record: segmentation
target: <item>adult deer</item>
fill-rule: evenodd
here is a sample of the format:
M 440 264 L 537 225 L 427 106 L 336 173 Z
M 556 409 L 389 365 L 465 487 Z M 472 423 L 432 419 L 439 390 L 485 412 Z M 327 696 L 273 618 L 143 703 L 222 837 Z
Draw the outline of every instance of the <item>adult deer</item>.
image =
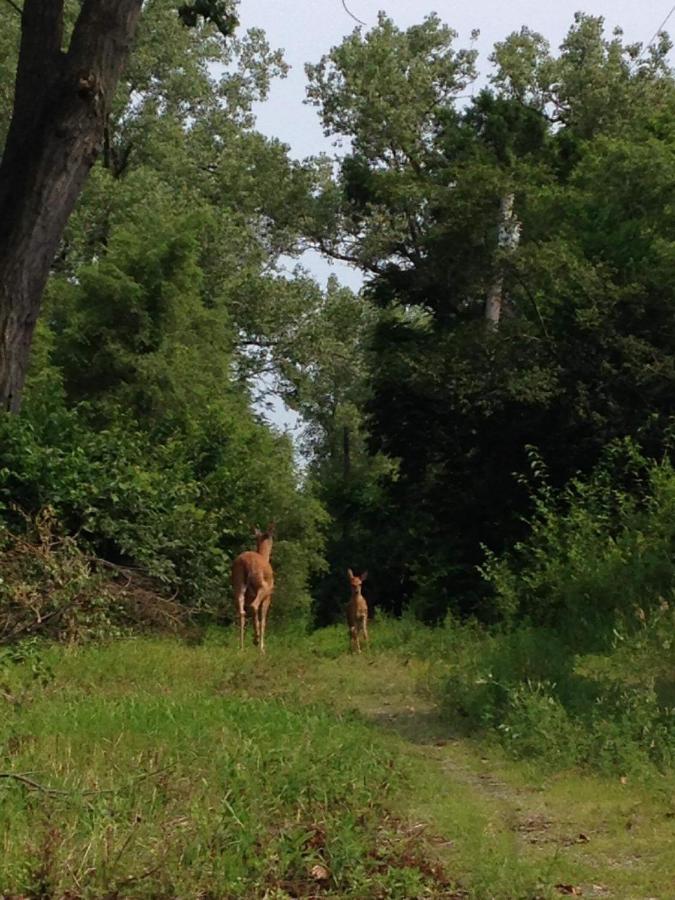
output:
M 265 653 L 265 635 L 267 616 L 272 597 L 274 582 L 273 570 L 270 563 L 275 527 L 272 523 L 265 532 L 255 531 L 256 550 L 243 552 L 234 560 L 231 577 L 235 603 L 235 615 L 239 616 L 240 632 L 240 649 L 243 650 L 247 607 L 252 611 L 254 622 L 254 643 L 258 645 L 261 653 Z
M 350 638 L 351 650 L 361 653 L 360 640 L 361 634 L 369 647 L 369 641 L 367 628 L 368 614 L 368 605 L 360 590 L 367 577 L 367 570 L 359 576 L 355 576 L 351 569 L 347 569 L 351 590 L 351 596 L 347 608 L 347 616 Z

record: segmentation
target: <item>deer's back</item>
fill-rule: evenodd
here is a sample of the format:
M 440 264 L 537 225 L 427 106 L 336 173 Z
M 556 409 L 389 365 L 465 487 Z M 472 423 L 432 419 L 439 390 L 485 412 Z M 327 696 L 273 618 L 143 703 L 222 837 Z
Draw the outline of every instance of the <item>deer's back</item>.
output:
M 234 561 L 232 568 L 232 584 L 236 587 L 243 585 L 249 590 L 256 591 L 261 587 L 271 588 L 274 582 L 272 566 L 257 551 L 246 551 L 238 556 Z

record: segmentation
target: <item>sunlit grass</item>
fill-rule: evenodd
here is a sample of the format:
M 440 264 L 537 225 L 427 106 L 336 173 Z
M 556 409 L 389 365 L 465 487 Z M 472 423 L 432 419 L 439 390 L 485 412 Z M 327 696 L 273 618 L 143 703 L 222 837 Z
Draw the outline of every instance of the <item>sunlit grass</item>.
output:
M 296 704 L 278 696 L 280 685 L 301 698 L 301 684 L 291 685 L 280 663 L 288 651 L 280 648 L 263 661 L 251 653 L 242 657 L 213 642 L 192 649 L 169 640 L 139 640 L 77 650 L 50 649 L 45 655 L 55 679 L 45 687 L 36 686 L 3 718 L 0 734 L 4 770 L 27 774 L 47 790 L 31 790 L 17 779 L 0 781 L 0 892 L 61 897 L 68 891 L 94 897 L 122 891 L 123 896 L 260 896 L 269 888 L 303 893 L 318 887 L 312 868 L 320 864 L 329 875 L 322 888 L 339 896 L 374 896 L 389 883 L 387 896 L 405 896 L 413 884 L 423 885 L 427 876 L 404 864 L 400 873 L 393 857 L 384 867 L 383 846 L 396 843 L 396 823 L 385 829 L 390 797 L 404 784 L 406 767 L 393 741 L 375 733 L 364 721 L 314 703 Z

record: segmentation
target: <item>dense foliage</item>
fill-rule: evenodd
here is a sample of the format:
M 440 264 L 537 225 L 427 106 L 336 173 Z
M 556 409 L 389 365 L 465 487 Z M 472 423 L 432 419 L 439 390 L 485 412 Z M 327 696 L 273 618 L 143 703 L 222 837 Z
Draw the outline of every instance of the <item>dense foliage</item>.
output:
M 309 71 L 311 100 L 319 107 L 326 132 L 345 141 L 344 155 L 331 167 L 323 160 L 316 163 L 317 192 L 309 236 L 324 252 L 359 266 L 366 276 L 365 296 L 378 311 L 367 347 L 360 425 L 366 436 L 362 463 L 345 478 L 317 464 L 324 499 L 339 523 L 328 551 L 335 569 L 353 560 L 376 572 L 371 584 L 381 606 L 397 611 L 410 605 L 427 620 L 441 619 L 448 610 L 495 619 L 500 611 L 479 571 L 485 545 L 498 554 L 526 535 L 530 492 L 516 475 L 528 471 L 529 446 L 535 446 L 547 464 L 554 487 L 593 469 L 610 443 L 630 436 L 647 456 L 659 458 L 672 421 L 675 369 L 675 306 L 673 302 L 675 147 L 675 82 L 667 61 L 670 43 L 664 35 L 650 48 L 624 44 L 620 33 L 606 39 L 601 19 L 579 14 L 556 56 L 542 37 L 525 29 L 495 47 L 491 85 L 466 101 L 475 70 L 472 53 L 454 49 L 455 35 L 434 16 L 403 32 L 384 16 L 370 33 L 355 32 Z M 500 302 L 498 322 L 486 321 L 486 298 L 497 293 Z M 333 584 L 319 585 L 320 602 L 328 617 Z
M 254 407 L 256 377 L 270 361 L 249 351 L 252 338 L 264 342 L 272 310 L 311 295 L 316 305 L 324 298 L 312 282 L 300 287 L 277 272 L 277 261 L 294 243 L 293 196 L 303 191 L 303 177 L 282 146 L 254 131 L 251 105 L 265 96 L 271 79 L 285 71 L 280 55 L 271 51 L 260 31 L 226 41 L 210 24 L 181 30 L 172 1 L 156 0 L 146 5 L 138 42 L 108 125 L 104 153 L 71 220 L 48 286 L 45 315 L 40 323 L 22 416 L 0 416 L 0 518 L 14 530 L 47 507 L 66 534 L 76 534 L 85 551 L 110 562 L 139 568 L 191 605 L 229 610 L 229 564 L 234 554 L 251 544 L 253 528 L 276 519 L 280 539 L 274 549 L 279 578 L 278 613 L 303 615 L 308 611 L 307 577 L 322 564 L 321 506 L 300 486 L 290 438 L 271 431 Z M 11 55 L 13 33 L 2 38 Z M 3 96 L 2 116 L 8 116 L 9 99 Z
M 675 162 L 675 89 L 665 34 L 645 49 L 604 33 L 602 19 L 579 14 L 557 54 L 527 27 L 495 46 L 488 88 L 476 90 L 477 54 L 456 47 L 456 34 L 433 15 L 404 32 L 384 15 L 369 33 L 358 29 L 308 71 L 310 101 L 317 107 L 327 134 L 343 142 L 338 156 L 294 163 L 283 145 L 256 132 L 253 109 L 286 66 L 259 30 L 232 37 L 193 3 L 187 13 L 192 29 L 179 28 L 173 0 L 154 0 L 145 6 L 138 42 L 113 106 L 100 165 L 95 166 L 52 270 L 22 416 L 0 420 L 0 517 L 13 530 L 48 506 L 66 533 L 76 533 L 88 553 L 148 572 L 190 604 L 222 604 L 231 556 L 249 541 L 253 526 L 277 519 L 281 607 L 309 609 L 309 579 L 319 623 L 339 618 L 347 567 L 369 569 L 369 598 L 383 609 L 439 622 L 449 612 L 501 623 L 529 616 L 560 629 L 580 619 L 588 596 L 605 635 L 634 602 L 646 610 L 668 593 L 668 514 L 642 522 L 666 503 L 675 375 L 675 306 L 672 302 Z M 613 580 L 627 577 L 608 560 L 576 590 L 563 578 L 588 542 L 618 541 L 630 572 L 631 599 L 617 600 Z M 308 246 L 362 269 L 366 283 L 359 297 L 332 279 L 324 290 L 300 267 L 289 273 L 288 261 Z M 280 396 L 305 422 L 301 475 L 290 439 L 270 430 L 259 411 L 272 395 Z M 651 528 L 659 533 L 651 568 L 627 544 Z M 19 29 L 14 21 L 1 37 L 4 70 L 11 71 Z M 641 473 L 597 465 L 622 452 L 641 458 Z M 547 500 L 527 476 L 533 466 L 546 468 Z M 0 135 L 5 133 L 12 95 L 0 90 Z M 617 519 L 596 511 L 600 480 Z

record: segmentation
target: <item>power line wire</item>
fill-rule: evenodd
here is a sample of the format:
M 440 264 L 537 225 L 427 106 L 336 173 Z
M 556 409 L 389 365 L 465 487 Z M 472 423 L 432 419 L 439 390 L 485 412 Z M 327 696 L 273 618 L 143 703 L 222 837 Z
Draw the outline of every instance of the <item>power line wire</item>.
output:
M 645 46 L 641 54 L 642 57 L 646 51 L 649 49 L 658 36 L 662 33 L 669 21 L 675 12 L 675 3 L 661 24 L 657 29 L 649 41 Z

